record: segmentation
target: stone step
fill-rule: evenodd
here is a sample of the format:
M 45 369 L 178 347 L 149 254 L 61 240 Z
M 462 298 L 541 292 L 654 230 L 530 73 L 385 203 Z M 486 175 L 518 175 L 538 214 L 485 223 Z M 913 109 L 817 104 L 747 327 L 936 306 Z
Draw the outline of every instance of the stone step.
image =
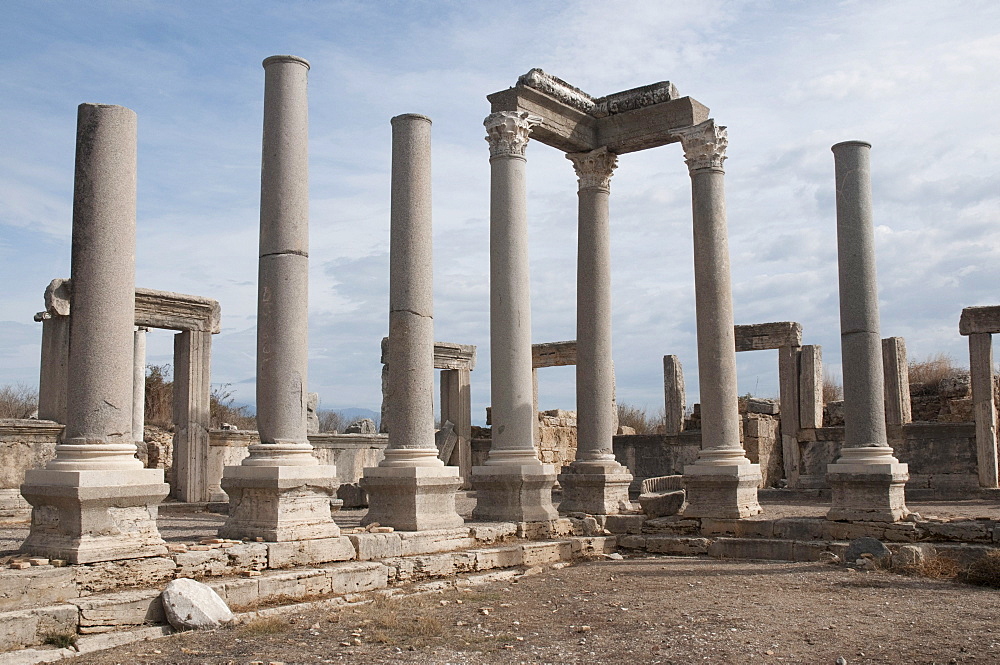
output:
M 287 604 L 334 596 L 349 598 L 372 591 L 416 582 L 503 569 L 525 570 L 557 562 L 570 562 L 582 556 L 614 552 L 617 548 L 616 538 L 596 536 L 546 541 L 516 543 L 494 547 L 383 558 L 379 560 L 333 562 L 320 567 L 302 567 L 291 570 L 248 571 L 249 577 L 204 580 L 235 610 L 251 610 L 270 603 Z M 49 605 L 15 609 L 0 613 L 0 652 L 42 644 L 46 636 L 51 634 L 88 635 L 134 630 L 145 626 L 166 624 L 159 593 L 168 579 L 162 578 L 155 588 L 111 592 L 105 591 L 81 597 L 65 598 L 54 592 L 50 593 Z M 47 580 L 47 585 L 35 584 L 35 588 L 62 589 L 55 579 L 68 580 L 66 568 L 43 570 L 33 571 L 35 580 Z

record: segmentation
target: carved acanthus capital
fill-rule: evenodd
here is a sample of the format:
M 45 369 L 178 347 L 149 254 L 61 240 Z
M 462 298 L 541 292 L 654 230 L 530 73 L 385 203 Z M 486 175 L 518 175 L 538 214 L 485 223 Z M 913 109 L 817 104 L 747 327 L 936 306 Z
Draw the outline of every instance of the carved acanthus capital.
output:
M 697 125 L 682 129 L 674 134 L 681 140 L 685 156 L 685 160 L 691 172 L 702 169 L 711 169 L 722 170 L 722 165 L 726 157 L 725 153 L 728 145 L 728 133 L 726 127 L 717 125 L 712 118 Z
M 524 158 L 531 127 L 541 123 L 543 119 L 524 111 L 502 111 L 488 115 L 484 122 L 487 132 L 486 140 L 489 144 L 491 157 L 513 156 Z
M 617 155 L 608 151 L 606 147 L 602 147 L 586 153 L 570 153 L 565 156 L 573 163 L 578 178 L 580 190 L 595 188 L 608 190 L 610 186 L 610 179 L 617 164 Z

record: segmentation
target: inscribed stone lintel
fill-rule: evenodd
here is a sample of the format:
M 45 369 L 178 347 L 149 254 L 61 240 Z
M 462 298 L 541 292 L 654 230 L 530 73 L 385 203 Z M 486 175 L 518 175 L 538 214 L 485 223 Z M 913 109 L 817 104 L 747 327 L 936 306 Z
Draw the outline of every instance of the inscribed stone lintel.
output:
M 577 365 L 577 344 L 576 340 L 534 344 L 532 344 L 532 365 L 534 369 L 545 367 Z
M 802 345 L 802 325 L 797 322 L 776 322 L 770 323 L 734 325 L 736 352 L 759 350 L 777 349 L 783 347 L 796 347 Z

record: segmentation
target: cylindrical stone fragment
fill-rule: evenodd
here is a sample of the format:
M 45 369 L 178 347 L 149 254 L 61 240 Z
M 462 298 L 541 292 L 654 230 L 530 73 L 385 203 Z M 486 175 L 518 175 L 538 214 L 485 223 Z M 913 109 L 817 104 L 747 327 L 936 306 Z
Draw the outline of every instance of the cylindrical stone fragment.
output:
M 261 184 L 260 244 L 257 333 L 257 420 L 261 443 L 307 444 L 308 287 L 308 154 L 307 61 L 294 56 L 279 55 L 264 59 L 265 84 Z
M 431 162 L 431 120 L 415 113 L 392 117 L 392 155 L 389 342 L 388 351 L 388 412 L 390 440 L 383 466 L 400 465 L 441 466 L 434 440 L 434 422 L 433 403 L 434 369 Z
M 136 157 L 137 117 L 131 109 L 113 105 L 81 104 L 78 110 L 78 123 L 71 268 L 72 298 L 66 425 L 63 442 L 47 468 L 113 469 L 142 467 L 134 457 L 135 447 L 132 432 L 134 300 L 136 196 Z
M 835 162 L 839 286 L 845 421 L 845 448 L 888 447 L 884 408 L 884 381 L 878 307 L 874 232 L 870 176 L 870 144 L 859 141 L 848 141 L 832 146 Z

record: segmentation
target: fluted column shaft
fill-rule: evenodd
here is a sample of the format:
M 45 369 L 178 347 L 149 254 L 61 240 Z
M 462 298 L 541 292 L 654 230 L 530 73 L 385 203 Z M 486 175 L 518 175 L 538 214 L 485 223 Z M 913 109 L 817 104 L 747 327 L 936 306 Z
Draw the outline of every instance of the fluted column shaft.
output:
M 407 114 L 392 118 L 392 153 L 389 344 L 388 349 L 388 418 L 389 444 L 382 466 L 442 466 L 435 444 L 433 403 L 434 369 L 432 226 L 431 153 L 431 119 L 417 114 Z
M 132 429 L 133 439 L 137 442 L 144 442 L 145 389 L 145 369 L 146 347 L 146 338 L 149 328 L 139 327 L 134 332 L 133 361 L 133 402 Z
M 491 332 L 492 446 L 487 464 L 538 464 L 532 437 L 533 422 L 537 417 L 533 409 L 529 258 L 526 208 L 525 151 L 531 126 L 541 120 L 527 113 L 502 112 L 493 114 L 485 120 L 490 147 L 491 183 L 490 220 Z
M 318 463 L 310 454 L 307 433 L 308 299 L 308 122 L 307 82 L 308 62 L 295 56 L 274 56 L 264 60 L 265 82 L 262 156 L 257 338 L 257 422 L 262 446 L 254 447 L 246 463 L 279 463 Z
M 610 178 L 617 163 L 617 156 L 603 148 L 591 152 L 566 155 L 573 163 L 579 179 L 578 204 L 577 323 L 577 349 L 576 382 L 578 442 L 576 461 L 614 461 L 612 442 L 614 434 L 614 373 L 612 357 L 612 331 L 611 264 L 609 212 Z

